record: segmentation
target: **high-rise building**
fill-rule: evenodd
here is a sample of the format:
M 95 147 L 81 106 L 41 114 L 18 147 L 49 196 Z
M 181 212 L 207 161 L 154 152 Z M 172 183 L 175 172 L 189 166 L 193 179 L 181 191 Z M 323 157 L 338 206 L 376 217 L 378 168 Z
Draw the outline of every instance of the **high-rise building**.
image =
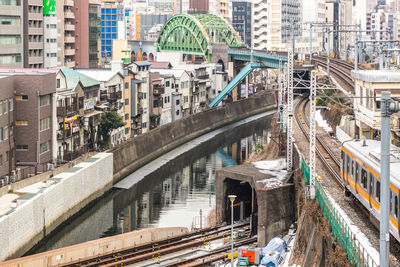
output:
M 118 1 L 118 0 L 113 1 L 109 0 L 103 0 L 101 6 L 101 62 L 109 62 L 112 58 L 112 41 L 116 39 L 126 39 L 126 34 L 124 12 L 124 6 L 122 0 Z
M 64 66 L 72 68 L 75 67 L 75 30 L 75 23 L 74 25 L 75 16 L 72 10 L 74 6 L 74 0 L 57 0 L 56 4 L 57 26 L 58 35 L 57 40 L 58 46 L 57 58 L 58 62 L 58 66 Z
M 20 0 L 12 0 L 8 1 L 0 1 L 0 67 L 9 67 L 14 68 L 23 66 L 23 25 L 22 21 L 23 11 Z
M 75 51 L 76 67 L 82 68 L 95 67 L 99 66 L 98 49 L 98 40 L 100 36 L 100 29 L 101 24 L 100 13 L 101 0 L 80 0 L 75 2 L 73 10 L 75 17 L 75 31 L 76 35 L 75 46 L 76 47 Z
M 189 12 L 192 13 L 208 13 L 209 9 L 209 0 L 190 0 L 189 5 Z
M 55 68 L 58 66 L 57 55 L 58 50 L 57 37 L 57 27 L 56 6 L 56 2 L 54 1 L 46 1 L 43 6 L 44 40 L 43 39 L 44 47 L 44 68 Z
M 240 36 L 242 41 L 248 46 L 251 47 L 251 43 L 252 21 L 251 0 L 235 0 L 232 4 L 232 26 Z
M 23 11 L 24 19 L 23 23 L 24 33 L 24 68 L 43 68 L 44 64 L 43 29 L 44 25 L 43 18 L 43 0 L 28 0 L 23 2 Z

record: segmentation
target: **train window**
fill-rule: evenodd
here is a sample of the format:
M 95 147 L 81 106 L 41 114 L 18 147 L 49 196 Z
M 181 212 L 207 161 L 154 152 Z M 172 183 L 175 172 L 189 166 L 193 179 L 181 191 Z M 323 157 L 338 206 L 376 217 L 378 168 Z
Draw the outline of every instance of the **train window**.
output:
M 367 176 L 367 171 L 364 169 L 362 169 L 361 172 L 361 183 L 364 189 L 367 189 L 367 185 L 368 181 Z
M 398 218 L 399 207 L 398 204 L 398 197 L 396 194 L 394 202 L 394 209 L 395 207 L 394 213 L 396 218 Z
M 351 173 L 354 179 L 355 166 L 355 162 L 352 158 L 351 160 L 352 164 Z
M 392 208 L 393 199 L 393 195 L 391 190 L 389 190 L 390 192 L 390 213 L 393 213 L 393 208 L 392 210 L 393 206 Z
M 379 203 L 380 201 L 380 182 L 378 181 L 376 181 L 376 195 L 375 193 L 376 198 L 378 201 Z
M 350 175 L 350 158 L 347 154 L 346 156 L 347 166 L 346 171 L 347 175 Z
M 355 170 L 356 179 L 359 180 L 360 178 L 359 179 L 360 169 L 360 164 L 359 166 L 358 162 L 354 161 L 355 163 L 356 172 Z

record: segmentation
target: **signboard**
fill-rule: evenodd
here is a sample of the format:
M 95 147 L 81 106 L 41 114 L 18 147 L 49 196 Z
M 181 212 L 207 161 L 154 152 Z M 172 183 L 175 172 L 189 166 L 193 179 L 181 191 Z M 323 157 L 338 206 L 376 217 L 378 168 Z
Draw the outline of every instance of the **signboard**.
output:
M 43 0 L 43 14 L 46 15 L 56 15 L 56 0 Z
M 248 89 L 248 94 L 249 96 L 253 94 L 254 94 L 254 84 L 249 84 Z
M 84 103 L 84 110 L 93 109 L 94 107 L 94 101 L 92 100 L 86 100 Z
M 240 96 L 241 98 L 245 98 L 246 96 L 246 84 L 241 84 L 241 92 Z
M 77 120 L 77 115 L 74 115 L 76 116 L 65 118 L 64 119 L 65 124 L 66 123 L 70 123 L 76 120 Z

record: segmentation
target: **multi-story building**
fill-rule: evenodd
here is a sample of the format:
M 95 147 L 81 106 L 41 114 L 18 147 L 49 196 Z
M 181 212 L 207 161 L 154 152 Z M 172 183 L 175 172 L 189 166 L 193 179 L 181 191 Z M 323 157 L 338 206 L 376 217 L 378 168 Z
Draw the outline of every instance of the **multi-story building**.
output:
M 100 82 L 82 74 L 69 68 L 62 67 L 57 75 L 57 160 L 62 162 L 72 160 L 91 149 L 95 149 L 98 141 L 98 128 L 100 121 L 100 116 L 102 112 L 94 110 L 95 104 L 99 99 L 99 92 Z
M 232 4 L 232 26 L 240 36 L 242 41 L 250 48 L 252 44 L 252 14 L 251 5 L 252 5 L 250 0 L 235 0 Z
M 29 0 L 22 2 L 24 3 L 23 8 L 24 20 L 23 24 L 24 30 L 24 68 L 44 68 L 44 61 L 43 38 L 44 40 L 43 31 L 44 24 L 43 21 L 43 1 L 39 0 Z
M 75 30 L 76 34 L 75 47 L 75 55 L 76 67 L 83 68 L 95 68 L 99 66 L 98 49 L 98 44 L 100 35 L 101 25 L 100 9 L 101 1 L 99 0 L 80 0 L 74 2 L 74 6 L 73 10 L 75 17 Z
M 0 186 L 1 186 L 10 182 L 9 177 L 16 168 L 15 151 L 15 140 L 14 136 L 15 118 L 15 112 L 14 108 L 15 104 L 14 99 L 15 98 L 14 93 L 15 88 L 14 83 L 14 76 L 0 76 L 0 88 L 2 95 L 0 99 L 0 137 L 0 178 Z M 8 176 L 7 179 L 3 177 Z
M 111 68 L 113 69 L 77 69 L 77 71 L 91 78 L 100 82 L 100 91 L 99 99 L 95 108 L 102 111 L 114 111 L 118 113 L 123 119 L 125 115 L 124 110 L 124 95 L 123 97 L 124 79 L 122 67 L 117 69 Z M 120 143 L 125 139 L 125 127 L 121 127 L 113 130 L 110 134 L 111 142 L 112 146 L 116 145 Z
M 10 1 L 0 1 L 0 67 L 7 68 L 7 67 L 14 68 L 18 68 L 23 67 L 23 11 L 20 0 L 14 0 Z
M 187 14 L 190 8 L 190 0 L 173 0 L 173 14 Z
M 151 106 L 149 110 L 150 112 L 150 129 L 152 129 L 160 125 L 160 120 L 162 111 L 163 99 L 161 95 L 164 94 L 165 90 L 165 82 L 164 80 L 158 72 L 150 72 L 150 81 L 149 102 L 150 106 Z
M 190 0 L 189 3 L 189 13 L 208 13 L 209 11 L 209 0 Z
M 58 34 L 57 38 L 57 42 L 59 46 L 57 54 L 58 66 L 64 66 L 72 68 L 76 66 L 75 57 L 75 47 L 76 37 L 74 19 L 75 21 L 75 16 L 73 10 L 75 0 L 58 0 L 56 3 L 57 29 Z
M 8 78 L 4 81 L 8 87 L 12 87 L 13 99 L 4 99 L 10 95 L 5 89 L 1 111 L 2 115 L 10 124 L 3 126 L 2 141 L 6 137 L 8 141 L 7 147 L 12 151 L 7 154 L 6 151 L 2 157 L 9 159 L 15 155 L 15 166 L 9 166 L 9 171 L 17 170 L 16 176 L 21 178 L 21 172 L 24 178 L 47 170 L 50 164 L 54 162 L 56 151 L 56 106 L 55 102 L 56 92 L 56 71 L 50 70 L 12 69 L 0 69 L 0 76 Z M 15 145 L 15 153 L 11 150 L 12 142 L 11 137 Z
M 254 31 L 253 36 L 254 49 L 281 50 L 286 50 L 293 45 L 293 42 L 292 36 L 295 39 L 301 35 L 301 25 L 302 21 L 301 8 L 301 2 L 298 0 L 254 0 L 253 24 L 252 22 Z
M 134 134 L 144 133 L 150 130 L 150 114 L 149 110 L 151 107 L 149 100 L 150 100 L 149 94 L 150 90 L 150 69 L 151 63 L 144 61 L 139 61 L 132 64 L 132 70 L 135 74 L 135 79 L 139 80 L 136 84 L 137 100 L 136 110 L 135 114 L 134 125 L 132 126 L 134 130 Z
M 112 41 L 116 39 L 126 39 L 126 30 L 124 14 L 124 6 L 121 0 L 120 1 L 116 0 L 102 0 L 101 9 L 101 55 L 101 63 L 109 63 L 112 59 Z
M 44 35 L 44 41 L 43 39 L 44 47 L 44 68 L 56 68 L 58 65 L 57 55 L 58 51 L 57 36 L 58 36 L 57 27 L 57 20 L 56 13 L 55 8 L 56 10 L 55 2 L 49 1 L 49 6 L 44 6 L 43 11 Z

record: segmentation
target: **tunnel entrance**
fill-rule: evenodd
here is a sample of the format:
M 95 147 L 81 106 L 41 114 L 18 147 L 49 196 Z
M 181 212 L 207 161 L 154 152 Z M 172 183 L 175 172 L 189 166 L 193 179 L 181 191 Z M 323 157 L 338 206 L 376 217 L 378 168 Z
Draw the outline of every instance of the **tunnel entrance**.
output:
M 233 217 L 234 221 L 244 220 L 250 218 L 253 224 L 251 228 L 254 231 L 256 227 L 257 219 L 257 203 L 255 191 L 249 183 L 245 181 L 241 181 L 228 178 L 224 179 L 224 187 L 226 188 L 225 197 L 225 216 L 227 224 L 231 224 L 231 203 L 227 195 L 237 195 L 233 207 Z

